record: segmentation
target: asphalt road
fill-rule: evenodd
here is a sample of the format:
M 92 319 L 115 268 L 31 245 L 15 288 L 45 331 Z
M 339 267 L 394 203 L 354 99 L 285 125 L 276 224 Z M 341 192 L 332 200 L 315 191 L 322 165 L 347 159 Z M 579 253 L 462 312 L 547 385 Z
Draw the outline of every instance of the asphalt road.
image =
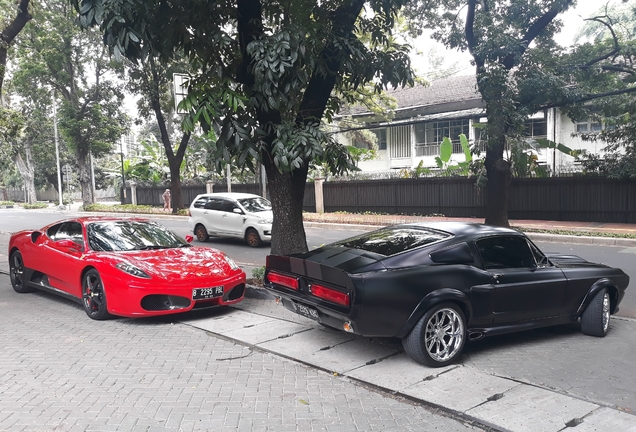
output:
M 548 242 L 535 242 L 545 252 L 554 252 L 578 255 L 592 262 L 598 262 L 620 268 L 630 276 L 631 282 L 617 315 L 630 318 L 636 318 L 636 247 L 627 247 L 588 245 Z M 64 218 L 71 217 L 75 213 L 65 212 L 28 211 L 13 209 L 0 210 L 0 231 L 9 233 L 25 229 L 39 228 L 45 225 Z M 213 238 L 202 245 L 220 249 L 236 260 L 246 271 L 248 277 L 251 277 L 252 268 L 264 266 L 266 257 L 270 250 L 268 246 L 257 248 L 252 248 L 239 239 L 227 239 Z M 309 249 L 364 232 L 342 226 L 348 229 L 319 228 L 307 227 L 306 232 Z M 168 216 L 150 217 L 171 229 L 181 236 L 191 234 L 186 218 Z M 193 244 L 202 244 L 195 240 Z M 0 254 L 6 254 L 4 250 Z

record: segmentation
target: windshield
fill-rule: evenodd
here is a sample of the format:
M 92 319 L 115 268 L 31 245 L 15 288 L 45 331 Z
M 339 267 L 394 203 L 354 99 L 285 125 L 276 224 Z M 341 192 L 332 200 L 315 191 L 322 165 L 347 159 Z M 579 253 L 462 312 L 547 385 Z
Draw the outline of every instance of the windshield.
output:
M 450 234 L 425 228 L 397 226 L 395 227 L 387 227 L 337 242 L 333 243 L 332 246 L 339 246 L 353 248 L 388 256 L 393 255 L 450 237 Z
M 268 211 L 272 209 L 271 203 L 267 199 L 260 197 L 255 197 L 253 198 L 247 198 L 239 199 L 238 201 L 243 207 L 246 211 L 251 212 L 257 212 Z
M 110 221 L 104 222 L 90 223 L 87 227 L 88 242 L 91 249 L 97 251 L 124 251 L 154 249 L 163 249 L 190 246 L 187 242 L 168 229 L 161 225 L 153 222 L 129 221 Z

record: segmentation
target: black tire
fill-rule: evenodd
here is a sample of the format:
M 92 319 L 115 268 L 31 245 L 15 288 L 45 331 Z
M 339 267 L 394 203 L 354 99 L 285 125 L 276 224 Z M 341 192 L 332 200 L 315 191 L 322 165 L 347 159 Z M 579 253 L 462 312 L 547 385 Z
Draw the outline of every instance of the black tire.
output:
M 464 315 L 460 308 L 452 303 L 442 303 L 433 307 L 426 312 L 407 336 L 402 339 L 402 344 L 406 353 L 417 362 L 432 367 L 442 367 L 454 362 L 462 350 L 466 339 L 466 327 Z
M 85 312 L 91 319 L 98 320 L 104 320 L 111 317 L 107 309 L 106 294 L 99 273 L 94 269 L 90 269 L 84 274 L 82 282 L 82 302 Z
M 14 290 L 18 293 L 27 293 L 32 292 L 35 290 L 28 286 L 24 278 L 24 265 L 22 256 L 19 251 L 14 251 L 10 256 L 9 261 L 9 265 L 10 279 Z
M 255 229 L 251 228 L 249 228 L 246 232 L 245 236 L 245 240 L 249 246 L 254 247 L 259 247 L 262 245 L 262 241 L 259 234 Z
M 195 236 L 199 242 L 207 242 L 209 238 L 209 235 L 205 226 L 201 224 L 197 224 L 195 227 L 194 232 Z
M 607 333 L 609 329 L 611 304 L 609 292 L 604 288 L 596 294 L 584 311 L 581 317 L 581 329 L 584 334 L 599 337 L 604 337 Z

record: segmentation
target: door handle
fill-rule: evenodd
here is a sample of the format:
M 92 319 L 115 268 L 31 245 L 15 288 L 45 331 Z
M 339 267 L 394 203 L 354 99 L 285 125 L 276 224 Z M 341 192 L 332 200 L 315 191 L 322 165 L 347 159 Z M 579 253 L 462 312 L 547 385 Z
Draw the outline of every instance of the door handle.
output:
M 499 283 L 500 281 L 499 282 L 499 277 L 503 276 L 503 274 L 492 274 L 493 279 L 497 282 L 495 283 Z

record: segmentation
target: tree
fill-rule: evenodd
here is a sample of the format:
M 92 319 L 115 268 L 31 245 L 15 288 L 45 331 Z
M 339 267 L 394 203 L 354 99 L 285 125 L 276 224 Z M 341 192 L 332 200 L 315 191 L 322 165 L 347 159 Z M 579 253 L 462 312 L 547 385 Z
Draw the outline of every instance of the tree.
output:
M 123 95 L 118 85 L 107 78 L 115 72 L 118 65 L 108 59 L 107 52 L 101 47 L 98 34 L 94 31 L 82 31 L 76 24 L 73 12 L 64 0 L 56 0 L 41 5 L 34 17 L 38 25 L 26 29 L 19 41 L 19 54 L 13 80 L 17 92 L 28 95 L 37 92 L 46 95 L 47 105 L 52 89 L 62 102 L 59 111 L 59 127 L 62 135 L 75 157 L 84 206 L 94 202 L 90 160 L 107 153 L 127 128 L 127 118 L 121 110 Z
M 478 89 L 485 103 L 488 122 L 486 129 L 488 139 L 485 162 L 487 174 L 485 220 L 489 224 L 508 226 L 507 206 L 511 176 L 511 164 L 504 157 L 504 152 L 511 142 L 518 141 L 525 118 L 534 112 L 549 107 L 576 105 L 600 96 L 603 92 L 587 93 L 585 86 L 580 85 L 584 75 L 606 79 L 617 72 L 603 62 L 615 60 L 622 47 L 612 46 L 601 55 L 595 56 L 586 48 L 567 52 L 555 42 L 553 36 L 561 26 L 558 16 L 574 4 L 575 0 L 543 0 L 530 2 L 523 0 L 491 0 L 484 2 L 473 0 L 440 0 L 434 4 L 447 7 L 441 15 L 435 7 L 424 9 L 412 8 L 409 12 L 426 18 L 421 24 L 436 29 L 433 36 L 450 48 L 467 51 L 471 54 L 476 69 Z M 633 91 L 629 85 L 623 85 L 622 91 Z
M 606 144 L 603 155 L 583 154 L 579 158 L 587 171 L 596 172 L 610 178 L 636 178 L 636 100 L 630 93 L 595 100 L 593 105 L 580 107 L 582 112 L 575 112 L 573 115 L 584 116 L 603 125 L 603 130 L 596 132 L 585 132 L 580 134 L 582 139 L 588 141 L 600 141 Z M 609 52 L 613 54 L 602 62 L 601 67 L 611 67 L 619 72 L 610 80 L 600 74 L 588 73 L 590 79 L 585 80 L 588 86 L 588 91 L 600 91 L 609 92 L 621 87 L 626 83 L 636 83 L 636 22 L 636 5 L 622 5 L 610 9 L 606 6 L 590 17 L 579 34 L 578 41 L 583 42 L 579 50 L 585 49 L 587 55 L 600 57 Z M 623 49 L 616 50 L 617 45 Z
M 98 25 L 104 33 L 104 39 L 115 54 L 134 59 L 146 58 L 150 52 L 158 52 L 163 60 L 184 54 L 196 74 L 190 82 L 188 98 L 181 105 L 193 114 L 183 123 L 190 132 L 198 122 L 206 131 L 218 123 L 217 161 L 253 168 L 258 162 L 264 164 L 274 213 L 272 253 L 283 254 L 307 251 L 302 216 L 302 207 L 307 174 L 311 163 L 329 162 L 331 172 L 337 173 L 353 166 L 350 154 L 321 128 L 323 118 L 330 120 L 345 102 L 353 101 L 356 91 L 373 82 L 377 91 L 387 87 L 414 83 L 407 47 L 390 39 L 395 16 L 403 4 L 402 0 L 373 1 L 351 0 L 281 2 L 274 0 L 241 0 L 223 3 L 194 0 L 171 3 L 138 2 L 130 0 L 92 1 L 74 0 L 81 22 L 86 26 Z M 370 35 L 368 44 L 362 43 L 358 35 Z
M 0 106 L 4 105 L 2 95 L 3 85 L 6 69 L 8 49 L 16 37 L 33 16 L 29 13 L 29 6 L 30 0 L 20 0 L 12 2 L 9 0 L 0 0 L 0 34 Z M 15 12 L 15 16 L 5 16 L 6 11 L 10 11 Z
M 158 139 L 162 144 L 166 154 L 170 171 L 170 176 L 173 213 L 177 213 L 179 209 L 185 208 L 182 197 L 181 188 L 181 168 L 191 135 L 190 131 L 181 132 L 175 153 L 172 142 L 173 137 L 170 119 L 174 114 L 174 101 L 170 91 L 171 89 L 173 73 L 178 72 L 182 73 L 187 70 L 188 65 L 183 62 L 170 61 L 160 62 L 156 52 L 152 51 L 147 57 L 141 59 L 137 62 L 130 63 L 128 89 L 134 93 L 142 96 L 138 102 L 138 109 L 141 116 L 148 118 L 151 114 L 155 117 L 159 131 Z

